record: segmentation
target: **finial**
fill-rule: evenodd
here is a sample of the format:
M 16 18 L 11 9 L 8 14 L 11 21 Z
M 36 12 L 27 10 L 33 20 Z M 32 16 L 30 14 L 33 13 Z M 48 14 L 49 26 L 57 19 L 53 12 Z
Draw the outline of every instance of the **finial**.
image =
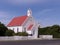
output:
M 32 12 L 30 8 L 29 8 L 27 12 L 27 16 L 31 16 L 32 14 Z

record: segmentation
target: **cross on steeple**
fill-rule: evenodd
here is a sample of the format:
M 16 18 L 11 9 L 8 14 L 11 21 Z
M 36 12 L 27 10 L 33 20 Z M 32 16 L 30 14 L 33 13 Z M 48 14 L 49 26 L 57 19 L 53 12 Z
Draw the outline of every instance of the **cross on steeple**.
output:
M 27 16 L 31 16 L 32 14 L 32 12 L 30 8 L 29 8 L 27 12 Z

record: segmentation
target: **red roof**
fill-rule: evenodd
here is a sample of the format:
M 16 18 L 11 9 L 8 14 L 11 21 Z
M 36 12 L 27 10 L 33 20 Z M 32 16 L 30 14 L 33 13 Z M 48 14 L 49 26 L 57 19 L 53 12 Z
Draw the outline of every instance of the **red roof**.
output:
M 27 18 L 29 16 L 18 16 L 20 17 L 16 17 L 12 19 L 12 21 L 6 26 L 21 26 Z
M 31 29 L 33 26 L 33 24 L 31 24 L 30 26 L 29 24 L 28 30 L 32 30 Z

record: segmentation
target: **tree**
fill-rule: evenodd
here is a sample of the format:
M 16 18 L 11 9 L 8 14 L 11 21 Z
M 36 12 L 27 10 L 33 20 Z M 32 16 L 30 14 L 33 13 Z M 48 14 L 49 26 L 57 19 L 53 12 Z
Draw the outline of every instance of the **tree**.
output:
M 0 22 L 0 36 L 5 36 L 6 29 L 7 30 L 8 30 L 6 26 Z
M 38 34 L 41 35 L 48 35 L 52 32 L 50 32 L 50 27 L 45 27 L 43 28 L 39 28 L 38 30 Z
M 60 26 L 58 25 L 52 25 L 54 26 L 49 26 L 41 28 L 38 28 L 39 31 L 38 32 L 39 35 L 53 35 L 54 38 L 60 38 Z
M 5 36 L 13 36 L 14 35 L 14 31 L 9 29 L 9 30 L 6 31 Z

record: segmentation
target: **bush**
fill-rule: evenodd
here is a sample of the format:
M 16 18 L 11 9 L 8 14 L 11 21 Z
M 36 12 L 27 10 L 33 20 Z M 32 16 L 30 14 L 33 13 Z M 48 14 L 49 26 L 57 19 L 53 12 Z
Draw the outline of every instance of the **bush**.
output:
M 22 36 L 28 36 L 28 33 L 24 32 L 19 32 L 15 35 Z
M 7 36 L 13 36 L 14 35 L 14 31 L 12 30 L 7 30 L 5 34 Z

